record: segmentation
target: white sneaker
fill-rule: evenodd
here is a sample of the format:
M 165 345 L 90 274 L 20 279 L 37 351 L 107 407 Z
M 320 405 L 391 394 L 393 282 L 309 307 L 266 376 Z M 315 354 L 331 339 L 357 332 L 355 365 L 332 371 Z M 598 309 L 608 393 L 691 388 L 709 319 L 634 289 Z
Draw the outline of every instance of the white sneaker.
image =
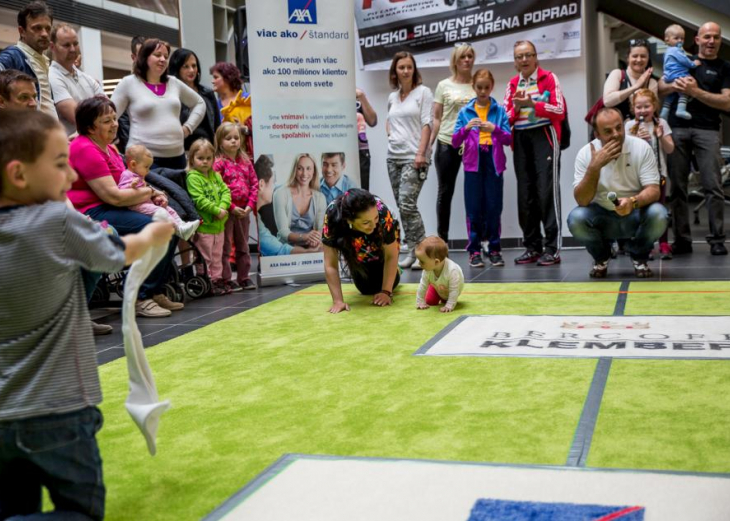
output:
M 421 270 L 423 269 L 417 257 L 415 261 L 410 267 L 410 269 L 413 270 Z
M 404 259 L 399 262 L 399 267 L 403 269 L 411 268 L 413 264 L 418 262 L 418 261 L 414 253 L 411 251 Z
M 110 325 L 97 323 L 98 322 L 91 321 L 92 330 L 94 336 L 99 336 L 104 335 L 111 334 L 114 328 Z
M 153 318 L 166 317 L 171 315 L 171 311 L 160 307 L 153 299 L 147 299 L 143 300 L 138 300 L 136 304 L 136 316 L 149 317 Z
M 182 223 L 178 228 L 176 232 L 176 235 L 186 241 L 190 239 L 195 233 L 200 225 L 200 221 L 196 220 Z

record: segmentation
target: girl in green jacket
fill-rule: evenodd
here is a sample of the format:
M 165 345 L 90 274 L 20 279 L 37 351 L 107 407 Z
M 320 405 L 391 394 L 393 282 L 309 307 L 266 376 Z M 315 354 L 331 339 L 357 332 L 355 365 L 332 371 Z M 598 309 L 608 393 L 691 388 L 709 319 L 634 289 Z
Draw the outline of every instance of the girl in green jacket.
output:
M 187 180 L 187 189 L 203 222 L 198 229 L 194 242 L 205 260 L 208 270 L 208 275 L 213 284 L 212 294 L 216 296 L 226 294 L 231 292 L 222 279 L 222 256 L 224 241 L 224 230 L 231 201 L 231 192 L 219 174 L 212 169 L 215 156 L 215 150 L 213 146 L 207 139 L 202 138 L 195 141 L 190 147 Z

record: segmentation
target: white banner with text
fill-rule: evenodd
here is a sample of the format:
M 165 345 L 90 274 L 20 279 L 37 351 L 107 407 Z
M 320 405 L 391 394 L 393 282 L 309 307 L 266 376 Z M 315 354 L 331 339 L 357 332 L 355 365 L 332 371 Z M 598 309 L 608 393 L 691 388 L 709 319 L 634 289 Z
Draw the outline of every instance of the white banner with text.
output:
M 499 315 L 495 316 L 466 316 L 460 317 L 421 349 L 418 354 L 446 356 L 605 357 L 679 359 L 730 359 L 730 317 L 685 316 L 524 316 Z
M 276 256 L 278 260 L 261 262 L 261 282 L 294 282 L 298 273 L 311 280 L 324 278 L 321 232 L 325 209 L 331 200 L 351 187 L 359 186 L 359 161 L 355 94 L 354 3 L 337 0 L 256 0 L 247 2 L 251 81 L 253 134 L 257 174 L 265 183 L 259 198 L 259 247 L 261 258 Z M 302 254 L 307 255 L 306 259 L 292 258 Z
M 366 70 L 388 69 L 393 55 L 400 51 L 408 51 L 417 56 L 419 66 L 448 66 L 453 47 L 464 42 L 471 43 L 476 51 L 475 64 L 513 62 L 512 49 L 517 40 L 529 40 L 535 43 L 540 59 L 571 58 L 581 56 L 581 2 L 576 0 L 357 0 L 355 13 L 358 30 L 358 44 L 361 65 Z

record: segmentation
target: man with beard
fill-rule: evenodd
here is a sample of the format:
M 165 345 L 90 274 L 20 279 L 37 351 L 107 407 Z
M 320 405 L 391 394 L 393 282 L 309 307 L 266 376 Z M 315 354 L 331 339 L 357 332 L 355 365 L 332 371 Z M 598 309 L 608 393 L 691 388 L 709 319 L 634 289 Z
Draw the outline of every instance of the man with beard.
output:
M 589 275 L 594 278 L 605 278 L 613 240 L 627 239 L 626 248 L 631 255 L 636 277 L 643 278 L 654 276 L 647 264 L 654 243 L 666 229 L 668 217 L 666 208 L 658 201 L 660 197 L 660 177 L 653 151 L 645 141 L 639 138 L 625 135 L 622 115 L 617 109 L 604 107 L 597 112 L 592 123 L 597 138 L 581 149 L 575 159 L 574 196 L 579 206 L 572 211 L 568 218 L 568 227 L 575 238 L 584 245 L 594 260 L 594 266 Z

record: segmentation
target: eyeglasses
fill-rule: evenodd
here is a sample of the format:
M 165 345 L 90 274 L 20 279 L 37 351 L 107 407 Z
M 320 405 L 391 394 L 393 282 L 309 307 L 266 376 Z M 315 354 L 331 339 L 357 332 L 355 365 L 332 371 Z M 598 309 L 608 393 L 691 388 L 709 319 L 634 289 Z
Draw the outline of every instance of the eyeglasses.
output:
M 647 40 L 643 39 L 632 39 L 630 40 L 629 41 L 629 46 L 630 48 L 637 47 L 648 47 L 649 44 Z
M 466 42 L 456 42 L 455 44 L 454 42 L 454 47 L 457 48 L 464 46 L 466 46 L 470 48 L 472 48 L 472 46 L 470 43 Z
M 536 53 L 525 53 L 523 54 L 515 55 L 514 58 L 516 61 L 520 61 L 526 59 L 530 59 L 536 57 Z

